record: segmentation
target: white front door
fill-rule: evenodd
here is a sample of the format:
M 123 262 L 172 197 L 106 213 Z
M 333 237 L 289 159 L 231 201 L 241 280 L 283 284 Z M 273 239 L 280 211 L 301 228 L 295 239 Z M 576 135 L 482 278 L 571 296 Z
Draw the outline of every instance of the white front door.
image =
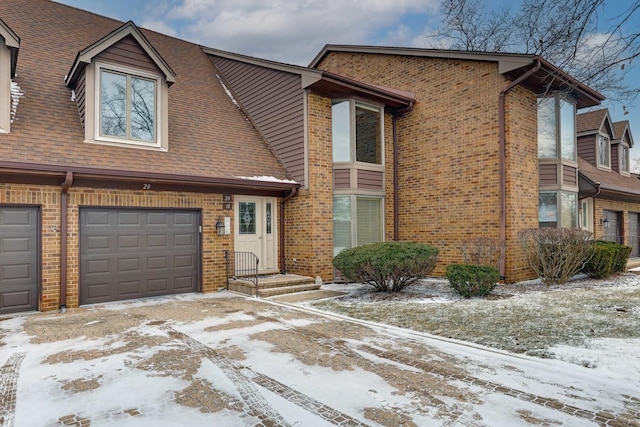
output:
M 235 196 L 235 225 L 235 252 L 252 252 L 259 258 L 259 272 L 277 271 L 277 217 L 276 213 L 277 202 L 276 198 L 248 196 Z

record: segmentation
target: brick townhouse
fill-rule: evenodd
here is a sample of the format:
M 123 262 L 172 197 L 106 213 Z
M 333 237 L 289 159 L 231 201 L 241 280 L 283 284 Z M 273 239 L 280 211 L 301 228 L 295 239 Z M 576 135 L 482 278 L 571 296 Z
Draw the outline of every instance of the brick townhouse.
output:
M 0 255 L 0 311 L 49 310 L 92 303 L 184 292 L 210 292 L 226 285 L 225 251 L 249 252 L 257 255 L 261 274 L 283 272 L 334 280 L 331 258 L 343 248 L 383 240 L 416 240 L 435 245 L 442 251 L 435 274 L 442 274 L 447 264 L 460 261 L 459 240 L 484 236 L 507 241 L 507 251 L 500 267 L 504 281 L 512 282 L 533 277 L 516 243 L 519 229 L 542 226 L 578 227 L 579 186 L 575 120 L 576 109 L 598 105 L 604 97 L 537 56 L 358 46 L 326 46 L 308 67 L 293 66 L 204 47 L 46 0 L 0 3 L 0 231 L 3 240 Z

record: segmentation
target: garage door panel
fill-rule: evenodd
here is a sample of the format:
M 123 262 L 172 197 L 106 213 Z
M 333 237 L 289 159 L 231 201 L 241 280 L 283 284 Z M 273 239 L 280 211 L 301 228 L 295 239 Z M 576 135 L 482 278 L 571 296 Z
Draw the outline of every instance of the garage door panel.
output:
M 186 293 L 187 291 L 195 286 L 195 284 L 192 276 L 185 276 L 181 277 L 176 277 L 175 280 L 175 285 L 176 289 L 180 290 L 184 290 Z
M 36 293 L 31 290 L 22 290 L 10 291 L 11 290 L 0 293 L 0 305 L 4 312 L 12 312 L 33 310 L 33 306 L 37 299 Z
M 32 310 L 38 310 L 39 268 L 39 209 L 35 207 L 0 206 L 0 314 Z
M 5 286 L 13 285 L 20 281 L 25 281 L 25 282 L 37 280 L 37 264 L 32 262 L 17 262 L 9 264 L 6 263 L 0 267 L 0 279 Z
M 168 226 L 169 224 L 169 217 L 170 216 L 165 213 L 161 212 L 150 212 L 147 216 L 147 225 L 154 226 Z
M 97 274 L 109 274 L 110 272 L 111 264 L 109 259 L 98 259 L 96 260 L 87 260 L 85 266 L 86 264 L 86 272 L 88 275 Z
M 198 225 L 198 219 L 196 213 L 179 213 L 174 216 L 174 224 L 180 226 L 190 226 L 190 227 Z
M 36 224 L 36 219 L 33 217 L 37 215 L 37 211 L 34 212 L 33 208 L 3 208 L 2 212 L 0 212 L 0 226 L 6 230 L 13 228 L 25 228 L 30 229 L 32 224 Z
M 181 234 L 175 234 L 174 237 L 174 246 L 177 247 L 184 247 L 191 248 L 195 246 L 195 242 L 194 235 L 190 234 L 185 234 L 179 233 Z
M 168 261 L 167 256 L 152 256 L 147 259 L 147 268 L 149 271 L 160 270 L 164 270 L 166 271 L 168 267 Z
M 152 234 L 147 236 L 147 247 L 150 248 L 166 248 L 167 246 L 167 235 L 165 234 Z
M 143 284 L 140 280 L 130 280 L 128 281 L 120 281 L 117 286 L 118 290 L 118 296 L 124 297 L 129 296 L 136 298 L 145 290 L 142 288 Z
M 141 268 L 141 262 L 140 258 L 136 257 L 134 258 L 120 258 L 118 261 L 118 271 L 123 272 L 129 272 L 140 273 L 142 269 Z
M 0 252 L 5 253 L 10 252 L 17 256 L 29 253 L 33 253 L 33 239 L 29 237 L 5 237 L 0 239 Z
M 194 256 L 192 255 L 178 255 L 174 256 L 174 265 L 175 269 L 192 269 L 195 267 L 195 263 L 196 261 Z
M 131 211 L 120 211 L 117 215 L 117 226 L 142 226 L 141 219 L 141 215 L 139 212 Z
M 85 224 L 89 226 L 98 227 L 103 226 L 101 227 L 106 227 L 110 226 L 110 216 L 108 211 L 91 211 L 86 213 L 84 220 Z
M 165 294 L 169 292 L 169 280 L 166 278 L 160 278 L 156 279 L 150 279 L 148 282 L 148 292 L 152 294 L 157 295 Z
M 95 237 L 99 239 L 108 237 L 112 243 L 108 245 L 102 242 L 102 247 L 86 249 L 81 246 L 80 289 L 80 303 L 84 304 L 138 298 L 143 297 L 197 291 L 199 282 L 199 212 L 193 211 L 136 209 L 132 212 L 114 208 L 83 208 L 81 212 L 81 242 L 89 242 Z M 94 227 L 85 221 L 93 209 L 110 213 L 111 218 L 109 227 Z M 175 222 L 175 216 L 189 217 L 190 227 L 182 226 L 178 231 Z
M 111 240 L 109 236 L 103 236 L 95 235 L 93 236 L 87 236 L 83 242 L 84 243 L 84 247 L 86 251 L 91 251 L 96 250 L 101 252 L 105 249 L 109 248 L 111 244 Z
M 117 240 L 118 244 L 118 250 L 121 250 L 141 249 L 140 239 L 140 235 L 120 235 Z

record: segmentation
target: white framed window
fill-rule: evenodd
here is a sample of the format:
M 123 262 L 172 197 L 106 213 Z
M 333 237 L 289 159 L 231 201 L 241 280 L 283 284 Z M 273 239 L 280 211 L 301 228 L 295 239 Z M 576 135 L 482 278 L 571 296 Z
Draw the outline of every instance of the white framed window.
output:
M 630 158 L 629 147 L 624 143 L 620 143 L 619 162 L 620 162 L 619 167 L 621 172 L 625 174 L 630 174 Z
M 383 157 L 384 137 L 383 108 L 365 104 L 351 100 L 333 101 L 332 108 L 332 135 L 333 163 L 362 163 L 378 165 L 383 165 Z
M 95 72 L 95 116 L 93 141 L 98 142 L 132 146 L 142 148 L 166 148 L 166 141 L 164 128 L 167 119 L 163 115 L 166 104 L 164 86 L 166 86 L 161 76 L 139 70 L 112 64 L 96 63 Z
M 607 169 L 611 169 L 611 165 L 610 158 L 611 160 L 610 150 L 610 141 L 608 137 L 603 135 L 599 134 L 597 140 L 597 153 L 598 167 Z
M 383 197 L 352 195 L 342 195 L 333 197 L 333 234 L 334 256 L 344 249 L 362 245 L 369 243 L 374 243 L 383 241 L 384 230 L 383 227 Z

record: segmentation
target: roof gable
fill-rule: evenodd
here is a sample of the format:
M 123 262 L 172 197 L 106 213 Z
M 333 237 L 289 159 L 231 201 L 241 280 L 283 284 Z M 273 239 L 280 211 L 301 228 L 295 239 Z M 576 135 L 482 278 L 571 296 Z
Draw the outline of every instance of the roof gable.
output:
M 592 111 L 576 115 L 576 129 L 578 134 L 585 134 L 603 132 L 608 134 L 613 139 L 617 139 L 617 134 L 614 129 L 608 109 L 600 109 L 598 110 Z
M 4 41 L 5 46 L 8 48 L 11 54 L 11 79 L 15 76 L 16 67 L 17 63 L 17 58 L 18 52 L 20 45 L 20 39 L 6 23 L 0 19 L 0 36 Z
M 96 57 L 127 37 L 132 37 L 149 57 L 164 75 L 168 84 L 170 85 L 175 82 L 175 74 L 172 69 L 140 31 L 132 21 L 129 21 L 120 27 L 79 52 L 78 53 L 66 80 L 67 87 L 73 87 L 80 76 L 84 67 L 92 61 Z
M 623 140 L 629 144 L 629 147 L 633 147 L 633 140 L 630 129 L 629 121 L 625 120 L 626 121 L 621 121 L 613 123 L 614 128 L 616 133 L 616 142 L 620 142 Z

